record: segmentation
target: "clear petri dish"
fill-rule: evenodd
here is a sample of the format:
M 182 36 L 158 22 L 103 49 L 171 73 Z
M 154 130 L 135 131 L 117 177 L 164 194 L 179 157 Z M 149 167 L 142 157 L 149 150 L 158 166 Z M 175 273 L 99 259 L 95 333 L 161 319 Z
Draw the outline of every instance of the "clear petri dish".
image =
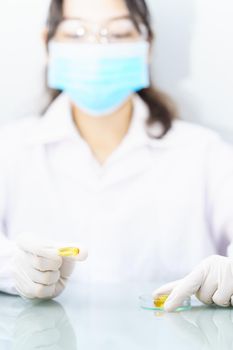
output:
M 140 295 L 139 297 L 140 307 L 143 309 L 159 311 L 164 311 L 164 307 L 163 307 L 165 302 L 168 297 L 168 295 L 162 295 L 155 299 L 150 295 Z M 183 311 L 191 309 L 191 298 L 189 297 L 185 299 L 182 305 L 178 307 L 175 311 Z

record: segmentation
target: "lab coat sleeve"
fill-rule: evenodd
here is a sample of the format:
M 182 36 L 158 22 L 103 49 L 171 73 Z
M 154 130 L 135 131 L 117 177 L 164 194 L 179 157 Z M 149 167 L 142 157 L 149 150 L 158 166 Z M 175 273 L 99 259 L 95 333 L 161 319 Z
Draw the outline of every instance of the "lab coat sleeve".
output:
M 210 229 L 216 244 L 217 251 L 221 252 L 225 250 L 224 246 L 228 245 L 227 251 L 227 255 L 233 256 L 233 146 L 224 142 L 219 136 L 214 135 L 212 140 L 208 146 L 206 166 L 207 166 L 207 177 L 206 181 L 207 191 L 207 212 Z
M 0 291 L 5 292 L 11 294 L 18 294 L 14 286 L 13 269 L 13 265 L 14 253 L 16 248 L 14 242 L 8 239 L 6 232 L 6 227 L 5 223 L 6 215 L 7 191 L 7 178 L 8 160 L 7 151 L 5 143 L 1 139 L 0 146 Z

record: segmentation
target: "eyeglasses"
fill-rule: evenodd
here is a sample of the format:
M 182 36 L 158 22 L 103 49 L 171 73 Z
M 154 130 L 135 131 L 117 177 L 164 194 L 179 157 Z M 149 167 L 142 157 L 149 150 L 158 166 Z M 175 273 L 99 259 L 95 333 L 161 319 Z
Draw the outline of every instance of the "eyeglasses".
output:
M 79 19 L 64 19 L 58 26 L 55 36 L 55 40 L 66 42 L 84 43 L 96 41 L 100 43 L 111 43 L 130 42 L 148 39 L 148 33 L 147 29 L 144 24 L 140 23 L 138 30 L 132 20 L 128 17 L 123 17 L 121 18 L 113 19 L 106 22 L 101 26 L 98 25 L 92 22 L 86 21 Z

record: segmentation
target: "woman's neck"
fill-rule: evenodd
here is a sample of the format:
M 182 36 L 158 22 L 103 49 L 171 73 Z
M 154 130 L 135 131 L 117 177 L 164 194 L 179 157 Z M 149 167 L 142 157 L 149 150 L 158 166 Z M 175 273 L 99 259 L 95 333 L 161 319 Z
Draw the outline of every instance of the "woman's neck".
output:
M 85 113 L 78 108 L 74 105 L 72 105 L 72 112 L 74 121 L 80 133 L 83 138 L 88 144 L 99 163 L 103 164 L 120 143 L 128 131 L 132 116 L 133 105 L 131 97 L 115 112 L 105 116 L 96 118 Z

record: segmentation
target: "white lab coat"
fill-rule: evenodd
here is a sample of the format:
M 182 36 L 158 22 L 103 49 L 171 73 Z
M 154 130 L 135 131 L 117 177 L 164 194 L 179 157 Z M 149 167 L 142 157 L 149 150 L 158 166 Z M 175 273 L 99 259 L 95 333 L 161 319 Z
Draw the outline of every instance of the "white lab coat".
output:
M 77 266 L 77 280 L 82 281 L 133 281 L 162 279 L 167 280 L 182 277 L 204 258 L 215 253 L 224 253 L 233 236 L 233 150 L 210 130 L 181 121 L 175 121 L 172 128 L 166 136 L 160 140 L 148 136 L 145 126 L 148 110 L 144 103 L 138 96 L 134 98 L 134 114 L 129 131 L 120 145 L 102 167 L 96 160 L 86 142 L 82 139 L 72 121 L 69 98 L 63 93 L 53 103 L 43 117 L 32 117 L 2 128 L 0 132 L 0 227 L 1 235 L 0 266 L 0 289 L 9 292 L 14 292 L 14 285 L 11 273 L 12 243 L 18 234 L 29 232 L 36 237 L 65 242 L 75 241 L 87 247 L 89 251 L 89 259 Z

